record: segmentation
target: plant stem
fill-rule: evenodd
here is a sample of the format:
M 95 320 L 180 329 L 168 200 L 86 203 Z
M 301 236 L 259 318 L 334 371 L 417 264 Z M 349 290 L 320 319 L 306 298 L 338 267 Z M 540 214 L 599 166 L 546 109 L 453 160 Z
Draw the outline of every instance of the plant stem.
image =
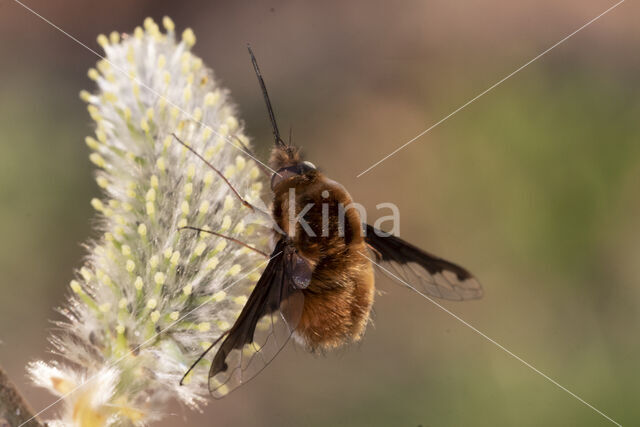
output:
M 34 418 L 30 420 L 33 416 L 33 412 L 24 399 L 20 394 L 15 386 L 9 379 L 4 371 L 0 366 L 0 427 L 19 426 L 26 422 L 25 427 L 39 427 L 46 426 Z

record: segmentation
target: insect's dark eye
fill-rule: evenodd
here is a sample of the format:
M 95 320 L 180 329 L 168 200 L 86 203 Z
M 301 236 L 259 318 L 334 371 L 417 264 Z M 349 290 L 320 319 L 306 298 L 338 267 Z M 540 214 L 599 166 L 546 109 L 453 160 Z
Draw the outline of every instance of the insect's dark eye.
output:
M 317 169 L 313 163 L 306 161 L 300 163 L 280 169 L 272 175 L 271 182 L 271 186 L 272 190 L 281 182 L 292 177 L 306 174 L 311 171 L 315 171 Z
M 310 170 L 316 170 L 316 166 L 312 163 L 308 161 L 305 161 L 300 164 L 300 165 L 302 169 L 306 172 Z

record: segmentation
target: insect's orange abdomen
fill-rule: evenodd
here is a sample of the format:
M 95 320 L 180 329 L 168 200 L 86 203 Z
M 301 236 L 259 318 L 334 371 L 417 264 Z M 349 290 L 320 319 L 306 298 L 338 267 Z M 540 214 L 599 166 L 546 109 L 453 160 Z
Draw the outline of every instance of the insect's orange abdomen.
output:
M 274 217 L 279 224 L 292 239 L 297 249 L 314 267 L 311 283 L 304 291 L 304 310 L 296 331 L 297 338 L 312 350 L 330 349 L 361 339 L 368 321 L 374 294 L 373 266 L 366 256 L 367 249 L 362 233 L 361 220 L 357 210 L 351 206 L 351 197 L 342 186 L 318 173 L 311 176 L 295 178 L 275 190 Z M 309 236 L 298 223 L 293 230 L 289 223 L 289 188 L 295 188 L 295 211 L 296 215 L 309 204 L 313 204 L 304 217 L 316 236 Z M 344 208 L 343 221 L 340 220 L 340 205 Z M 323 223 L 326 229 L 323 233 Z

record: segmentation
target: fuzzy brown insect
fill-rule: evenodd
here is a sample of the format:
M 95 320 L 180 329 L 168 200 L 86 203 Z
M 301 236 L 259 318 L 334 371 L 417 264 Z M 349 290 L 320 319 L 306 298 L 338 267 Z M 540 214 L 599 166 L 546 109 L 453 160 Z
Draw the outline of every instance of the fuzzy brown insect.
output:
M 357 209 L 350 209 L 352 198 L 343 186 L 327 177 L 312 164 L 303 160 L 299 150 L 281 139 L 267 91 L 254 55 L 249 47 L 252 62 L 265 99 L 275 139 L 269 165 L 276 171 L 271 178 L 273 197 L 272 216 L 277 242 L 266 267 L 234 325 L 209 347 L 190 368 L 185 377 L 209 351 L 219 345 L 209 371 L 209 389 L 214 397 L 221 397 L 255 376 L 274 358 L 292 335 L 310 350 L 329 350 L 361 339 L 369 319 L 375 291 L 372 256 L 387 269 L 428 295 L 453 300 L 475 299 L 482 296 L 482 289 L 478 281 L 464 268 L 429 254 L 397 237 L 385 234 L 369 225 L 363 225 Z M 238 198 L 251 209 L 256 209 L 245 201 L 225 179 Z M 230 237 L 213 232 L 217 236 L 251 247 Z M 297 219 L 304 213 L 304 220 L 291 221 L 292 215 Z M 207 162 L 223 179 L 222 174 Z

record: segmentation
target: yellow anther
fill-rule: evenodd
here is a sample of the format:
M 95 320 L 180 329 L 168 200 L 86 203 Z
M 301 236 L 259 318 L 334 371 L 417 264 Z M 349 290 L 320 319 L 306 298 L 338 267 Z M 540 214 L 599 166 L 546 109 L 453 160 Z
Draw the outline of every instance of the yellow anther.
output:
M 142 118 L 140 124 L 141 129 L 146 133 L 147 133 L 150 131 L 150 127 L 148 122 L 146 118 Z
M 216 151 L 217 151 L 215 147 L 208 147 L 204 153 L 203 157 L 208 160 L 212 160 L 213 157 Z
M 121 251 L 124 256 L 130 256 L 132 252 L 130 246 L 125 244 L 126 245 L 122 245 Z
M 230 276 L 234 276 L 238 274 L 241 270 L 241 265 L 237 264 L 235 264 L 229 269 L 228 273 Z
M 210 138 L 212 134 L 212 129 L 209 127 L 205 127 L 203 131 L 202 132 L 202 138 L 203 142 L 207 142 Z
M 89 157 L 90 161 L 100 168 L 104 168 L 106 165 L 106 163 L 104 159 L 100 154 L 96 153 L 92 153 Z
M 118 99 L 117 95 L 112 92 L 104 92 L 103 97 L 104 101 L 115 104 L 118 100 Z
M 216 245 L 215 250 L 217 252 L 219 252 L 226 248 L 227 244 L 227 242 L 226 240 L 222 240 Z
M 230 328 L 230 324 L 227 321 L 221 320 L 217 322 L 217 326 L 222 330 L 227 330 Z
M 193 112 L 192 116 L 194 121 L 199 122 L 201 121 L 203 114 L 202 109 L 198 107 L 196 107 Z
M 73 280 L 70 282 L 70 286 L 71 288 L 74 293 L 78 294 L 82 292 L 82 290 L 81 286 L 78 281 L 74 280 Z
M 143 223 L 139 224 L 139 225 L 137 230 L 139 235 L 143 237 L 147 235 L 147 226 Z
M 85 142 L 88 147 L 94 150 L 96 150 L 99 148 L 99 144 L 97 140 L 90 136 L 88 136 L 85 138 Z
M 157 304 L 157 300 L 153 298 L 152 298 L 148 300 L 146 306 L 148 309 L 152 309 L 156 308 Z
M 134 33 L 134 37 L 139 40 L 140 40 L 143 38 L 144 34 L 144 32 L 142 28 L 138 26 L 138 27 L 135 28 Z
M 204 185 L 209 186 L 213 181 L 213 172 L 211 171 L 206 171 L 208 172 L 204 174 L 204 180 L 203 178 L 204 184 Z
M 150 314 L 150 318 L 153 323 L 157 323 L 160 317 L 160 312 L 156 310 Z
M 217 257 L 212 257 L 212 258 L 208 260 L 206 265 L 205 268 L 209 270 L 212 270 L 216 268 L 219 263 L 219 261 Z
M 131 260 L 127 260 L 126 265 L 126 270 L 130 273 L 132 273 L 135 269 L 135 262 Z
M 239 234 L 243 233 L 245 229 L 245 225 L 243 221 L 240 221 L 236 226 L 234 229 L 234 233 Z
M 141 290 L 142 290 L 144 283 L 143 284 L 143 279 L 139 276 L 137 276 L 134 282 L 134 286 L 138 291 Z
M 173 32 L 175 29 L 175 25 L 171 18 L 167 16 L 164 16 L 162 20 L 162 23 L 165 29 L 169 32 Z
M 157 255 L 153 255 L 149 260 L 149 265 L 154 269 L 158 266 L 159 260 L 158 256 Z
M 178 320 L 179 316 L 179 312 L 177 311 L 172 311 L 169 316 L 170 320 L 174 321 Z
M 226 292 L 221 290 L 212 295 L 212 301 L 217 302 L 222 301 L 226 296 L 227 295 Z
M 106 133 L 101 129 L 97 129 L 96 132 L 96 136 L 99 142 L 104 143 L 106 142 Z
M 231 225 L 232 221 L 230 217 L 231 216 L 225 215 L 220 229 L 224 231 L 229 229 Z
M 246 160 L 241 156 L 237 156 L 235 160 L 236 168 L 239 171 L 243 170 L 246 165 Z
M 162 172 L 164 172 L 166 167 L 164 158 L 163 157 L 159 157 L 156 162 L 156 167 Z
M 203 200 L 200 205 L 198 211 L 203 215 L 207 213 L 209 209 L 210 205 L 210 204 L 207 200 Z
M 214 91 L 216 92 L 208 92 L 205 96 L 204 100 L 205 106 L 212 106 L 216 104 L 219 100 L 221 95 L 219 91 Z
M 143 22 L 143 24 L 144 28 L 148 31 L 155 25 L 157 25 L 151 17 L 146 17 Z
M 168 135 L 164 138 L 163 143 L 163 147 L 166 149 L 170 146 L 173 140 L 173 137 L 170 135 Z
M 104 210 L 104 206 L 101 200 L 97 199 L 98 198 L 94 198 L 91 200 L 91 204 L 94 209 L 98 211 L 102 211 Z
M 109 37 L 110 41 L 112 44 L 116 44 L 120 42 L 120 35 L 118 32 L 114 31 L 112 32 L 111 32 Z
M 189 102 L 191 100 L 192 94 L 191 86 L 189 85 L 187 85 L 184 90 L 183 93 L 183 99 L 185 102 Z
M 79 94 L 80 99 L 84 101 L 85 102 L 89 102 L 91 98 L 91 94 L 87 91 L 85 90 L 81 90 Z
M 103 48 L 107 47 L 109 45 L 109 41 L 107 37 L 103 34 L 99 34 L 97 37 L 97 41 L 99 45 Z
M 185 195 L 186 197 L 190 197 L 192 195 L 193 191 L 193 184 L 190 182 L 189 182 L 184 185 L 184 189 Z
M 146 213 L 151 217 L 153 217 L 155 213 L 155 207 L 153 203 L 154 202 L 147 202 L 146 205 Z
M 234 203 L 234 199 L 232 196 L 228 195 L 225 198 L 225 200 L 223 206 L 223 212 L 227 212 L 233 208 Z
M 241 305 L 245 305 L 247 302 L 247 297 L 243 295 L 236 297 L 233 300 L 236 304 Z
M 174 266 L 178 264 L 180 257 L 180 253 L 179 251 L 175 251 L 172 255 L 170 259 L 170 263 Z
M 249 173 L 250 178 L 253 180 L 257 179 L 259 175 L 259 170 L 256 166 L 252 167 Z
M 225 123 L 228 127 L 228 128 L 231 132 L 235 131 L 238 127 L 239 125 L 238 121 L 235 116 L 228 116 Z
M 187 167 L 187 176 L 188 180 L 192 180 L 195 174 L 196 169 L 194 164 L 189 164 Z
M 135 53 L 134 49 L 132 45 L 129 45 L 126 55 L 126 59 L 129 64 L 135 64 Z
M 194 33 L 192 29 L 188 28 L 183 31 L 182 35 L 182 39 L 185 44 L 189 47 L 192 47 L 196 42 L 196 38 Z
M 111 309 L 111 304 L 109 303 L 103 303 L 98 307 L 101 312 L 106 313 Z
M 145 200 L 148 202 L 154 202 L 156 199 L 156 192 L 154 188 L 150 188 L 147 192 L 145 196 Z
M 170 111 L 171 119 L 175 121 L 178 117 L 180 113 L 180 110 L 175 106 L 173 106 Z
M 198 257 L 202 255 L 206 249 L 207 245 L 203 242 L 199 242 L 195 248 L 193 254 Z
M 202 323 L 198 324 L 198 328 L 200 332 L 206 332 L 210 330 L 211 326 L 209 322 L 200 322 Z
M 90 281 L 92 277 L 90 270 L 85 267 L 83 267 L 80 269 L 80 273 L 86 282 Z
M 165 283 L 166 279 L 166 278 L 165 274 L 161 272 L 157 272 L 154 276 L 154 282 L 158 285 L 162 285 Z
M 191 294 L 192 290 L 192 286 L 193 285 L 189 284 L 185 286 L 184 286 L 182 290 L 184 295 L 189 296 Z
M 100 76 L 97 70 L 93 68 L 90 68 L 87 74 L 90 79 L 96 81 L 100 78 Z

